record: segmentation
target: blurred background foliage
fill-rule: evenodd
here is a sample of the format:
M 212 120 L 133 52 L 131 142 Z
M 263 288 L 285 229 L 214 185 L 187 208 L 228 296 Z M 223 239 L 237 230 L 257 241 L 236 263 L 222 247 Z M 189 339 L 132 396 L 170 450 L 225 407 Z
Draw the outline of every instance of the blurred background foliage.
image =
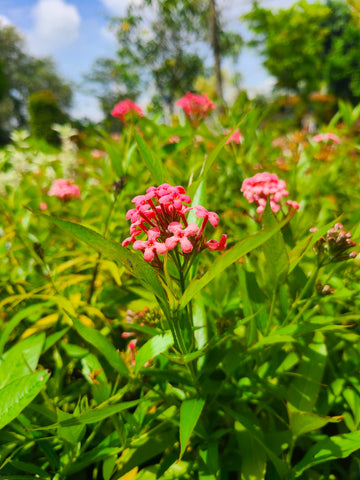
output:
M 358 3 L 352 0 L 326 0 L 309 3 L 302 0 L 285 9 L 274 10 L 263 8 L 259 2 L 254 1 L 240 21 L 250 30 L 252 37 L 247 43 L 238 32 L 228 26 L 221 3 L 214 0 L 143 0 L 129 6 L 124 16 L 111 18 L 108 26 L 116 36 L 118 47 L 115 57 L 98 59 L 84 80 L 86 87 L 99 100 L 104 116 L 101 124 L 112 130 L 118 130 L 118 124 L 109 115 L 113 104 L 125 98 L 138 99 L 144 96 L 144 92 L 153 112 L 161 115 L 164 121 L 170 122 L 176 100 L 187 91 L 210 92 L 221 108 L 230 95 L 233 101 L 242 92 L 239 59 L 243 45 L 254 47 L 261 53 L 264 67 L 276 80 L 272 95 L 256 101 L 278 106 L 279 97 L 296 123 L 304 115 L 322 113 L 326 109 L 325 119 L 329 120 L 334 113 L 334 107 L 340 98 L 355 104 L 360 101 L 360 28 Z M 29 96 L 44 91 L 53 95 L 58 111 L 57 123 L 68 122 L 73 90 L 78 87 L 71 84 L 59 75 L 51 58 L 36 58 L 28 54 L 24 40 L 14 26 L 0 24 L 0 143 L 5 144 L 14 128 L 29 128 L 31 120 Z M 90 122 L 72 119 L 73 125 L 80 129 Z M 287 108 L 296 103 L 296 109 Z M 314 93 L 318 95 L 314 106 Z M 32 129 L 43 131 L 33 125 Z

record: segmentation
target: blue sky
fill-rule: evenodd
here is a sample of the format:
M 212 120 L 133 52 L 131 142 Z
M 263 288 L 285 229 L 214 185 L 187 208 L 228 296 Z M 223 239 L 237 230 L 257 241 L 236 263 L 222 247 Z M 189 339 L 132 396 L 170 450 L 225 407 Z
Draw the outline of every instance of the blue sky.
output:
M 29 51 L 33 54 L 39 56 L 50 55 L 54 58 L 59 72 L 76 84 L 74 103 L 72 114 L 76 117 L 86 117 L 96 120 L 102 116 L 95 98 L 88 94 L 81 85 L 84 74 L 89 73 L 93 62 L 96 58 L 103 56 L 113 56 L 117 45 L 107 27 L 109 18 L 114 15 L 122 15 L 126 10 L 127 5 L 138 0 L 0 0 L 0 22 L 13 24 L 22 32 L 26 39 Z M 243 76 L 242 86 L 252 89 L 265 90 L 271 86 L 271 79 L 262 67 L 260 58 L 250 50 L 244 48 L 239 61 L 239 69 Z M 224 7 L 225 18 L 233 29 L 238 29 L 243 36 L 249 35 L 238 20 L 240 15 L 247 12 L 251 7 L 251 0 L 218 0 Z M 295 0 L 263 0 L 259 3 L 268 8 L 289 7 Z

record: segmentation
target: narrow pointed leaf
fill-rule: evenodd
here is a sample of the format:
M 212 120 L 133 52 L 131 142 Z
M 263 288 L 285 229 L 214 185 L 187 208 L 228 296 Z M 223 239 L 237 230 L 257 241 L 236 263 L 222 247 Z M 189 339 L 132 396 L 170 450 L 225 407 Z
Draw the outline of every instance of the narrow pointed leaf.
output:
M 286 246 L 281 231 L 279 230 L 263 244 L 263 249 L 266 262 L 266 278 L 267 288 L 272 292 L 277 290 L 278 286 L 284 282 L 286 278 L 289 266 L 288 253 L 287 255 Z M 262 225 L 266 228 L 277 224 L 269 203 L 268 201 L 262 217 Z
M 86 243 L 106 257 L 116 261 L 123 266 L 138 279 L 141 284 L 165 302 L 167 301 L 167 296 L 156 274 L 151 266 L 135 253 L 123 247 L 119 244 L 106 238 L 94 231 L 81 225 L 63 220 L 58 218 L 45 215 L 40 212 L 32 212 L 41 216 L 67 231 L 80 240 Z
M 72 315 L 68 313 L 73 322 L 73 324 L 80 336 L 98 350 L 106 359 L 109 363 L 115 370 L 123 375 L 128 376 L 128 370 L 126 365 L 120 354 L 107 338 L 103 336 L 100 332 L 94 329 L 87 326 L 78 320 Z
M 136 355 L 135 372 L 138 372 L 141 367 L 147 362 L 163 352 L 173 345 L 174 341 L 171 332 L 163 335 L 158 335 L 153 337 L 144 344 L 139 350 Z
M 199 398 L 194 398 L 192 399 L 188 399 L 183 402 L 180 409 L 180 447 L 181 445 L 179 460 L 181 459 L 185 451 L 187 444 L 200 416 L 206 400 Z
M 332 436 L 320 441 L 308 450 L 304 457 L 294 468 L 295 477 L 300 477 L 304 471 L 313 466 L 336 459 L 345 458 L 360 448 L 360 431 L 354 431 L 356 432 L 347 433 L 340 435 Z
M 234 263 L 240 258 L 263 244 L 284 226 L 288 222 L 291 217 L 287 217 L 282 222 L 242 240 L 215 260 L 209 270 L 199 279 L 195 279 L 189 284 L 180 300 L 180 308 L 184 308 L 192 299 L 196 295 L 209 283 L 215 278 L 221 275 L 224 270 Z
M 303 412 L 312 412 L 315 406 L 320 389 L 327 357 L 327 349 L 322 336 L 320 332 L 316 333 L 313 341 L 306 349 L 303 355 L 298 369 L 296 378 L 291 383 L 288 392 L 288 401 L 296 409 Z
M 124 410 L 131 408 L 137 405 L 142 400 L 132 400 L 134 401 L 123 402 L 119 404 L 115 405 L 100 406 L 96 408 L 72 417 L 61 421 L 57 423 L 54 427 L 58 425 L 65 427 L 73 426 L 78 425 L 83 425 L 96 423 L 101 421 Z
M 4 388 L 0 389 L 0 429 L 1 429 L 19 415 L 24 408 L 31 403 L 33 399 L 37 396 L 48 379 L 50 374 L 45 371 L 40 371 L 38 372 L 24 376 L 6 385 Z
M 148 146 L 141 136 L 134 130 L 134 135 L 140 151 L 142 157 L 146 165 L 153 177 L 155 181 L 158 185 L 165 183 L 165 175 L 170 183 L 171 181 L 166 171 L 165 173 L 165 168 L 162 162 L 152 150 Z

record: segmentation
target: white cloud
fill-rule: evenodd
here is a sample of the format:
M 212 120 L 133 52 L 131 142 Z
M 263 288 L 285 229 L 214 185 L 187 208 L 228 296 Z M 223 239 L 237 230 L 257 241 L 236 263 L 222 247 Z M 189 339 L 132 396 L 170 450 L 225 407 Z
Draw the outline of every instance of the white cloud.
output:
M 37 54 L 50 54 L 57 50 L 70 45 L 76 41 L 79 35 L 79 31 L 81 20 L 78 10 L 75 6 L 63 0 L 38 0 L 32 11 L 32 15 L 34 19 L 34 25 L 28 36 L 30 47 L 33 52 Z
M 262 95 L 266 96 L 271 95 L 272 92 L 276 82 L 276 78 L 268 76 L 259 86 L 244 85 L 244 87 L 247 91 L 249 98 L 253 98 L 257 95 Z
M 11 21 L 4 15 L 0 15 L 0 25 L 2 26 L 6 26 L 13 25 Z

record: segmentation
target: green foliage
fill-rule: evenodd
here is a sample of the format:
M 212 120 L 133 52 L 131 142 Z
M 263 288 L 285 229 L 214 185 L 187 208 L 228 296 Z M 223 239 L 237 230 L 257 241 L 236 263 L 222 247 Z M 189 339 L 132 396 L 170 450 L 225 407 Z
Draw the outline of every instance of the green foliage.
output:
M 22 131 L 12 132 L 13 144 L 0 151 L 0 478 L 139 480 L 247 479 L 266 480 L 359 478 L 360 382 L 356 373 L 360 368 L 359 339 L 360 303 L 358 258 L 324 263 L 315 250 L 335 222 L 343 222 L 345 239 L 357 242 L 360 234 L 358 207 L 360 200 L 358 180 L 359 133 L 357 122 L 359 108 L 342 101 L 332 122 L 320 130 L 338 135 L 341 143 L 316 142 L 309 133 L 289 130 L 288 126 L 273 120 L 272 112 L 243 98 L 210 125 L 200 124 L 195 135 L 191 125 L 165 125 L 145 117 L 136 127 L 126 125 L 118 141 L 104 131 L 85 139 L 75 148 L 73 131 L 69 126 L 57 127 L 64 141 L 61 150 L 46 146 Z M 186 264 L 186 255 L 161 254 L 161 266 L 144 261 L 142 253 L 121 245 L 130 232 L 126 212 L 133 207 L 132 199 L 151 186 L 165 182 L 184 186 L 193 203 L 219 214 L 219 226 L 206 225 L 207 240 L 227 234 L 227 248 L 223 251 L 201 250 Z M 300 210 L 272 212 L 269 203 L 262 215 L 239 192 L 244 179 L 263 171 L 273 172 L 286 182 L 290 198 L 300 203 Z M 46 195 L 54 178 L 62 178 L 67 171 L 81 189 L 81 199 L 64 200 Z M 241 128 L 243 143 L 226 143 L 235 128 Z M 203 222 L 194 209 L 186 213 L 187 222 Z
M 264 65 L 277 80 L 276 87 L 289 89 L 298 93 L 306 95 L 325 87 L 331 93 L 338 97 L 355 102 L 359 101 L 360 64 L 357 52 L 360 41 L 360 30 L 356 15 L 353 16 L 350 7 L 343 1 L 329 0 L 324 4 L 319 2 L 311 3 L 301 0 L 287 9 L 280 9 L 276 12 L 260 7 L 256 1 L 252 10 L 244 18 L 257 37 L 251 44 L 258 46 L 264 58 Z
M 33 135 L 37 138 L 46 140 L 48 143 L 57 144 L 60 142 L 56 133 L 51 127 L 56 123 L 63 123 L 66 121 L 66 117 L 59 107 L 56 97 L 49 91 L 42 91 L 40 92 L 29 94 L 28 107 L 30 118 L 30 129 Z
M 72 92 L 70 87 L 59 75 L 51 58 L 36 58 L 29 55 L 26 51 L 24 40 L 13 26 L 1 25 L 0 30 L 0 133 L 0 142 L 5 143 L 8 139 L 10 132 L 14 128 L 23 128 L 28 125 L 27 118 L 27 103 L 30 94 L 47 90 L 51 91 L 57 102 L 62 109 L 68 108 L 71 104 Z
M 172 111 L 176 99 L 184 95 L 184 92 L 193 90 L 197 78 L 207 73 L 206 62 L 207 58 L 215 48 L 213 43 L 216 41 L 217 54 L 222 58 L 231 57 L 236 63 L 242 43 L 241 37 L 234 32 L 227 31 L 218 8 L 215 9 L 216 39 L 209 26 L 211 19 L 211 2 L 204 0 L 194 2 L 187 0 L 144 0 L 138 4 L 130 4 L 124 17 L 113 18 L 109 27 L 116 33 L 118 45 L 117 58 L 101 58 L 96 61 L 92 73 L 86 77 L 99 86 L 98 95 L 102 103 L 103 110 L 107 114 L 115 103 L 125 97 L 135 98 L 153 82 L 156 90 L 153 100 L 160 107 L 164 105 Z M 115 91 L 110 89 L 115 82 L 117 86 Z M 200 45 L 194 50 L 191 45 Z

